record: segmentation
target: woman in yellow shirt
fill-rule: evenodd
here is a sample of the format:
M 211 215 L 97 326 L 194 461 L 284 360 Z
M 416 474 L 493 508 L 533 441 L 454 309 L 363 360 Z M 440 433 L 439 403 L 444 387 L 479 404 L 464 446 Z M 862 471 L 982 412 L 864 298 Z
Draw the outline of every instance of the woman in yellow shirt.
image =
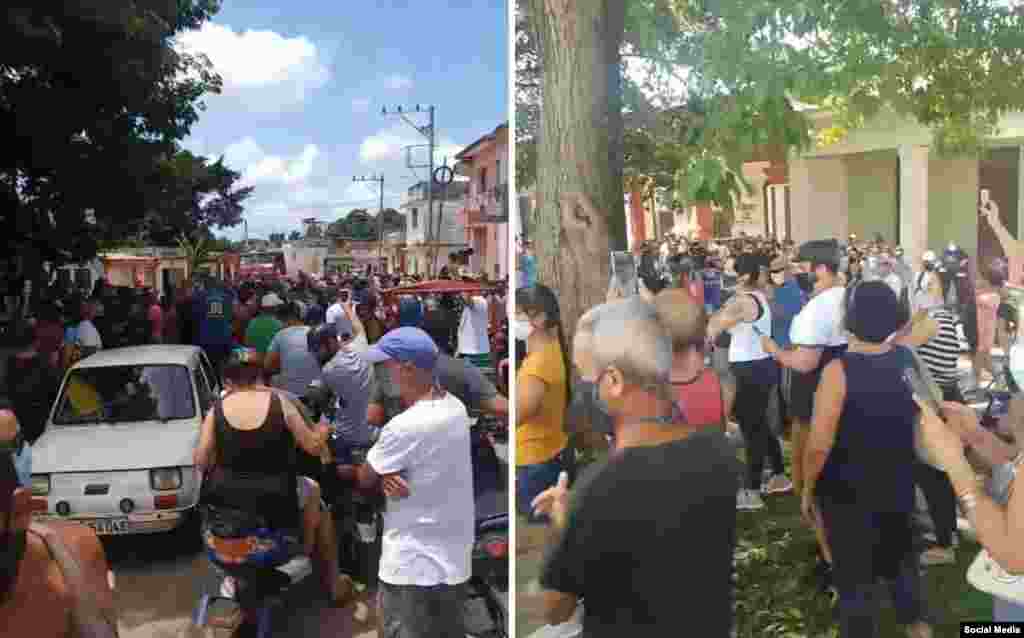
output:
M 568 373 L 570 367 L 557 298 L 549 288 L 538 284 L 517 290 L 515 322 L 513 326 L 514 338 L 527 343 L 527 355 L 517 374 L 516 405 L 516 495 L 518 511 L 532 522 L 546 522 L 546 517 L 535 517 L 531 510 L 531 502 L 541 492 L 555 484 L 563 469 L 572 474 L 574 468 L 565 466 L 574 458 L 571 450 L 567 450 L 568 440 L 564 427 L 566 411 L 571 399 Z

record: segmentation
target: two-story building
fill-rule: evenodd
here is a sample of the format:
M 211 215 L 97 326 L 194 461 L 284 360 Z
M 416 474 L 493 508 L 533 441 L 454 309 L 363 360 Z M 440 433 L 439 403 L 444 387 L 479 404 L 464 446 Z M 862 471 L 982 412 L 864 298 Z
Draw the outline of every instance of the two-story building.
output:
M 426 182 L 420 182 L 408 188 L 399 210 L 406 220 L 404 250 L 398 257 L 397 269 L 409 274 L 436 275 L 447 263 L 449 253 L 465 249 L 467 245 L 466 237 L 460 216 L 469 186 L 467 181 L 455 181 L 446 187 L 435 183 L 431 202 Z M 432 202 L 433 212 L 429 209 Z
M 508 180 L 509 131 L 507 121 L 468 146 L 456 155 L 459 173 L 470 178 L 469 189 L 464 205 L 459 214 L 459 220 L 465 234 L 465 240 L 474 251 L 469 263 L 470 270 L 487 275 L 494 279 L 507 277 L 508 251 L 509 190 Z

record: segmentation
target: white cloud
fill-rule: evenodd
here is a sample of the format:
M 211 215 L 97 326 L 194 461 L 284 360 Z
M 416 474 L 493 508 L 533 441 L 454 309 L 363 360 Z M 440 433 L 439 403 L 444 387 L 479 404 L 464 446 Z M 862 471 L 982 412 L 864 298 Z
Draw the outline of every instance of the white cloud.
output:
M 307 144 L 298 155 L 291 157 L 269 154 L 251 137 L 247 137 L 227 147 L 224 152 L 226 163 L 243 173 L 243 182 L 249 185 L 272 184 L 295 186 L 301 191 L 304 183 L 313 173 L 316 161 L 320 156 L 320 149 L 314 144 Z
M 413 150 L 413 158 L 416 163 L 425 163 L 428 153 L 426 146 L 427 140 L 406 124 L 402 123 L 381 131 L 365 139 L 360 146 L 359 156 L 362 163 L 371 166 L 400 161 L 404 167 L 407 155 L 407 146 L 423 146 Z M 447 158 L 450 165 L 454 163 L 454 156 L 465 147 L 447 139 L 443 138 L 438 140 L 435 149 L 435 162 L 439 163 L 443 158 Z
M 274 111 L 302 104 L 312 92 L 325 86 L 331 78 L 324 52 L 305 36 L 287 37 L 270 30 L 251 30 L 236 32 L 228 26 L 207 22 L 200 29 L 187 32 L 178 37 L 178 47 L 185 52 L 206 54 L 224 81 L 223 95 L 236 97 L 245 96 L 246 105 L 253 110 Z
M 412 79 L 407 76 L 395 73 L 386 78 L 385 83 L 386 88 L 397 91 L 410 89 L 413 85 Z
M 352 108 L 354 112 L 362 114 L 368 112 L 370 107 L 371 101 L 366 98 L 357 98 L 352 100 Z

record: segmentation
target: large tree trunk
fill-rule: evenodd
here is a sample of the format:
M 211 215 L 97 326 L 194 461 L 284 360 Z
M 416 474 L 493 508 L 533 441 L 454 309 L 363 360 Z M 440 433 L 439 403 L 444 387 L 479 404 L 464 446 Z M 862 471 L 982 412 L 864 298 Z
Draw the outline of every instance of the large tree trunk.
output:
M 620 64 L 620 49 L 624 32 L 625 9 L 624 0 L 529 0 L 530 23 L 537 36 L 542 63 L 542 105 L 537 164 L 537 199 L 531 219 L 540 281 L 556 290 L 560 299 L 562 320 L 567 333 L 573 333 L 578 316 L 591 307 L 604 301 L 610 277 L 610 249 L 625 250 L 626 242 L 623 184 L 623 132 Z M 563 217 L 559 200 L 561 195 L 576 192 L 586 195 L 600 213 L 595 218 L 578 209 Z

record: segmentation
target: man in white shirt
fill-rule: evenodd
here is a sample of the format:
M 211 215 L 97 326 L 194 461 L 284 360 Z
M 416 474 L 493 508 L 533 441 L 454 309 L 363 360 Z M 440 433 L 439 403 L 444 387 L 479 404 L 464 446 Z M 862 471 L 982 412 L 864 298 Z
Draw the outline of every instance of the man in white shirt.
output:
M 837 242 L 830 240 L 816 240 L 802 244 L 795 260 L 798 267 L 797 280 L 801 288 L 812 297 L 792 321 L 789 338 L 794 348 L 782 350 L 770 337 L 762 337 L 764 350 L 771 354 L 781 366 L 794 370 L 790 390 L 790 411 L 793 419 L 792 442 L 793 481 L 803 500 L 809 498 L 805 477 L 809 474 L 807 448 L 815 395 L 822 371 L 831 360 L 844 356 L 847 345 L 846 331 L 843 324 L 845 297 L 846 293 L 838 278 L 841 256 Z M 831 555 L 822 528 L 816 528 L 820 552 L 818 569 L 824 589 L 831 586 Z
M 92 320 L 96 317 L 96 304 L 89 299 L 81 303 L 81 320 L 68 330 L 65 340 L 79 345 L 84 355 L 90 354 L 103 348 L 102 339 Z
M 489 303 L 485 297 L 471 294 L 463 294 L 464 306 L 457 335 L 457 349 L 459 357 L 468 359 L 470 363 L 482 368 L 492 367 L 489 338 Z
M 438 386 L 434 376 L 440 350 L 422 329 L 408 327 L 390 331 L 364 354 L 368 362 L 383 364 L 397 384 L 406 410 L 390 420 L 356 473 L 361 487 L 369 489 L 379 484 L 389 498 L 384 518 L 383 544 L 380 565 L 382 624 L 384 635 L 414 638 L 447 638 L 464 635 L 462 611 L 465 583 L 470 579 L 475 516 L 468 413 L 461 401 Z

